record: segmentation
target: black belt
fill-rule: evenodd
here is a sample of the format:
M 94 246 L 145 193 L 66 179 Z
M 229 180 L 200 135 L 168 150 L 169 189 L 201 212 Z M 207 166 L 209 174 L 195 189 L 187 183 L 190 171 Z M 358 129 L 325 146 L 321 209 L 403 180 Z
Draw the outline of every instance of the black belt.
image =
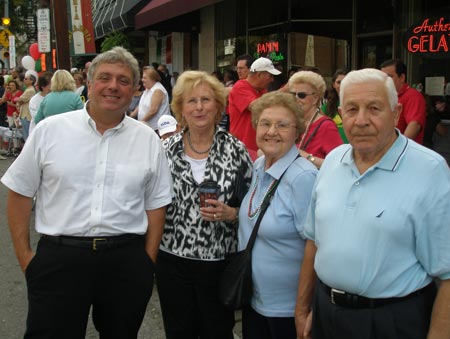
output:
M 329 296 L 331 303 L 340 306 L 350 308 L 374 308 L 393 303 L 404 301 L 413 297 L 423 294 L 432 288 L 436 288 L 434 282 L 408 295 L 402 297 L 384 298 L 377 299 L 371 298 L 366 297 L 353 294 L 340 290 L 332 288 L 320 281 L 319 283 L 321 287 L 326 293 Z
M 99 237 L 91 237 L 61 236 L 54 236 L 42 234 L 41 239 L 64 246 L 69 246 L 74 247 L 85 248 L 97 251 L 122 247 L 132 243 L 136 241 L 144 239 L 144 235 L 132 234 L 126 234 L 117 236 Z

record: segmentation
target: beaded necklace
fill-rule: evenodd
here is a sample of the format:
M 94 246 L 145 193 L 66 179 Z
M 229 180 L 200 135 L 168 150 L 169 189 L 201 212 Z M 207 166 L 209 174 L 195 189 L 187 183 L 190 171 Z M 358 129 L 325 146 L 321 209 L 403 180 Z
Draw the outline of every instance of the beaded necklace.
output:
M 252 211 L 253 200 L 255 195 L 259 180 L 259 176 L 257 174 L 255 182 L 250 198 L 248 210 L 248 216 L 251 220 L 255 218 L 259 213 L 264 202 L 269 194 L 270 194 L 274 187 L 277 182 L 278 181 L 274 179 L 267 189 L 261 202 L 253 212 Z
M 212 146 L 212 142 L 211 145 L 204 151 L 199 151 L 195 149 L 192 143 L 190 136 L 190 131 L 188 130 L 186 134 L 187 136 L 187 140 L 190 147 L 193 152 L 199 154 L 205 154 L 209 152 Z

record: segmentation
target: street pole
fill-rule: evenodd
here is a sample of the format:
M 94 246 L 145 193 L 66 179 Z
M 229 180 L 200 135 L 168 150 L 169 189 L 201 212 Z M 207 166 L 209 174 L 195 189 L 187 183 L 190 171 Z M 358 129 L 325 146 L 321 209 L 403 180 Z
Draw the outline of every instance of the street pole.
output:
M 69 40 L 68 24 L 67 7 L 67 2 L 64 0 L 52 0 L 50 1 L 52 12 L 53 24 L 56 40 L 56 51 L 57 69 L 63 69 L 70 70 L 70 63 Z
M 4 16 L 5 18 L 9 18 L 9 0 L 4 0 Z M 5 62 L 5 67 L 8 72 L 10 65 L 10 61 L 7 57 L 6 59 Z

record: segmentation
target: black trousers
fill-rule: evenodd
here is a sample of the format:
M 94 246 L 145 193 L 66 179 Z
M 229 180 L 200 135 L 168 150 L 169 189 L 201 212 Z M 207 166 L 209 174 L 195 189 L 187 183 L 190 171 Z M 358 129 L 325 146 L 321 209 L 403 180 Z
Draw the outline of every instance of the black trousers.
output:
M 392 303 L 382 306 L 374 308 L 353 309 L 332 304 L 329 297 L 325 292 L 318 281 L 315 293 L 315 298 L 313 306 L 313 339 L 320 339 L 342 338 L 351 339 L 422 339 L 426 338 L 429 327 L 431 317 L 431 313 L 436 293 L 436 287 L 427 289 L 424 293 L 400 302 Z
M 297 338 L 296 334 L 295 321 L 294 317 L 267 317 L 262 315 L 257 312 L 250 306 L 243 310 L 242 319 L 242 323 L 243 339 L 295 339 Z
M 93 322 L 102 339 L 121 339 L 136 338 L 145 313 L 147 304 L 151 296 L 153 284 L 154 265 L 144 249 L 144 241 L 142 237 L 116 248 L 94 251 L 90 249 L 59 245 L 42 238 L 39 242 L 36 254 L 27 268 L 26 273 L 29 307 L 25 338 L 60 339 L 78 339 L 85 338 L 86 326 L 90 310 L 92 306 Z
M 234 312 L 227 309 L 221 304 L 218 298 L 218 280 L 224 266 L 223 261 L 207 261 L 186 259 L 160 251 L 156 268 L 156 274 L 157 284 L 166 335 L 166 339 L 233 339 Z

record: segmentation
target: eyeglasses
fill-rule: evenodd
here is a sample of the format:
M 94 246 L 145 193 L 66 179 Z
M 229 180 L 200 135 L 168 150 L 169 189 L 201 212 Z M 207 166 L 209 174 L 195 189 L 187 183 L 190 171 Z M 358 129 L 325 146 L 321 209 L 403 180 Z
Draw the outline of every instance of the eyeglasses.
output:
M 289 92 L 299 99 L 303 99 L 307 97 L 308 96 L 316 94 L 314 92 L 310 93 L 302 92 Z
M 291 127 L 298 127 L 294 124 L 291 124 L 287 122 L 277 122 L 273 123 L 267 120 L 261 120 L 257 122 L 257 125 L 261 130 L 266 131 L 270 130 L 271 127 L 274 126 L 276 130 L 284 132 L 288 131 Z

